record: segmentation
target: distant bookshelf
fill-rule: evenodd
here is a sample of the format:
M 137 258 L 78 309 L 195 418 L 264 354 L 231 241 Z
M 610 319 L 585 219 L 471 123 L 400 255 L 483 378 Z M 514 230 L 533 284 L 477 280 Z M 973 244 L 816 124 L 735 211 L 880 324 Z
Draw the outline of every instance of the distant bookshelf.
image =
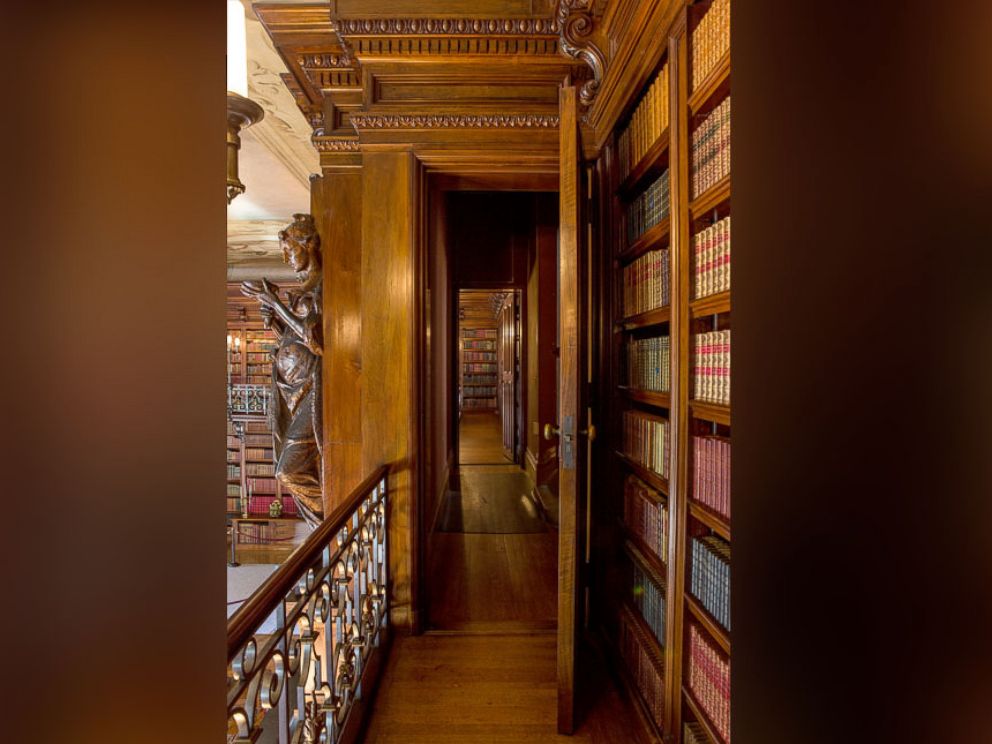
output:
M 231 517 L 270 517 L 270 505 L 278 500 L 282 507 L 280 519 L 298 518 L 295 502 L 275 477 L 273 437 L 268 415 L 272 391 L 272 355 L 277 343 L 274 333 L 266 328 L 255 300 L 241 295 L 239 283 L 227 283 L 228 408 L 230 413 L 227 428 L 227 491 L 226 512 Z M 296 288 L 297 284 L 279 284 L 282 295 Z
M 495 410 L 497 403 L 497 332 L 494 318 L 492 327 L 461 328 L 459 350 L 460 404 L 461 410 Z

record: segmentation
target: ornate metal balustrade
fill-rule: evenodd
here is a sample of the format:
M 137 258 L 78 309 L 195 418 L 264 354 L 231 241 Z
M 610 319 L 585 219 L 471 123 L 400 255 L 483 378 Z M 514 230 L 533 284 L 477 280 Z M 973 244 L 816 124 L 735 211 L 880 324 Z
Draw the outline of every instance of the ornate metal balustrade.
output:
M 387 506 L 386 467 L 381 467 L 358 486 L 340 508 L 334 511 L 228 621 L 228 742 L 240 744 L 271 740 L 284 744 L 310 742 L 337 744 L 353 739 L 358 722 L 357 709 L 368 694 L 368 670 L 379 662 L 378 657 L 388 639 Z
M 229 386 L 228 393 L 228 406 L 231 413 L 236 415 L 243 414 L 264 414 L 268 412 L 271 390 L 270 386 L 262 385 L 234 384 Z

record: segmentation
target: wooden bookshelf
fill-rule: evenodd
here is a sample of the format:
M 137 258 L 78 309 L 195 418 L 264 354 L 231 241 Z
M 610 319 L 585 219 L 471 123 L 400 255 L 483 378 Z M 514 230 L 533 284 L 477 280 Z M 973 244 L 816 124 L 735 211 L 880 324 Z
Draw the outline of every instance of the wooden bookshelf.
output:
M 616 451 L 615 455 L 626 467 L 643 481 L 663 494 L 668 495 L 668 480 L 659 474 L 652 471 L 645 467 L 640 463 L 625 455 L 621 451 Z
M 617 321 L 616 325 L 624 330 L 632 330 L 660 325 L 669 322 L 671 314 L 669 305 L 659 308 L 623 318 Z
M 240 472 L 238 480 L 228 479 L 228 486 L 238 485 L 240 493 L 236 506 L 228 495 L 227 514 L 229 518 L 244 519 L 245 509 L 244 499 L 248 501 L 248 518 L 262 520 L 297 520 L 294 501 L 275 478 L 273 457 L 258 457 L 258 451 L 273 452 L 272 433 L 261 398 L 253 397 L 254 403 L 248 407 L 237 407 L 232 410 L 228 423 L 228 465 L 237 465 Z M 272 365 L 270 353 L 276 346 L 276 337 L 265 325 L 256 301 L 241 294 L 239 283 L 230 282 L 227 286 L 227 334 L 231 341 L 228 346 L 229 384 L 236 386 L 251 386 L 258 391 L 270 389 L 272 384 Z M 283 503 L 283 514 L 277 518 L 269 516 L 267 505 L 262 512 L 255 499 L 270 497 Z M 298 288 L 298 283 L 279 283 L 280 293 L 285 301 L 288 292 Z M 235 448 L 235 422 L 244 427 L 243 439 Z M 272 472 L 266 474 L 248 473 L 255 466 L 262 466 Z M 231 455 L 236 452 L 238 460 L 232 460 Z
M 729 313 L 731 309 L 730 291 L 724 291 L 692 300 L 689 304 L 690 317 L 694 318 L 723 313 Z
M 730 524 L 725 519 L 701 504 L 690 500 L 688 506 L 689 514 L 725 540 L 730 540 L 731 531 Z
M 629 400 L 663 408 L 670 408 L 670 394 L 666 392 L 647 391 L 623 386 L 618 386 L 618 390 L 620 394 Z
M 717 744 L 723 741 L 716 733 L 708 718 L 703 712 L 692 693 L 687 687 L 682 687 L 682 700 L 691 712 L 694 720 L 699 722 L 703 727 L 707 736 L 713 744 Z M 679 734 L 681 742 L 681 730 Z
M 730 654 L 731 646 L 730 636 L 724 628 L 714 619 L 709 614 L 690 593 L 686 592 L 685 597 L 686 605 L 690 613 L 699 625 L 703 627 L 712 638 L 716 640 L 725 654 Z
M 460 332 L 459 347 L 459 357 L 460 407 L 462 411 L 490 411 L 496 409 L 497 389 L 497 333 L 495 317 L 491 325 L 474 322 L 471 327 L 463 327 Z M 484 365 L 485 369 L 480 369 L 478 365 Z
M 606 145 L 614 150 L 598 171 L 599 211 L 609 223 L 601 228 L 602 269 L 609 294 L 604 302 L 603 366 L 609 371 L 604 383 L 612 405 L 601 445 L 606 448 L 605 499 L 623 516 L 625 479 L 632 473 L 666 497 L 668 510 L 668 555 L 658 557 L 626 527 L 616 531 L 619 551 L 665 589 L 665 640 L 657 645 L 665 675 L 666 700 L 662 730 L 666 742 L 682 743 L 682 720 L 700 720 L 714 744 L 724 741 L 688 685 L 690 624 L 698 629 L 706 642 L 729 663 L 731 649 L 730 634 L 688 591 L 693 579 L 692 540 L 709 536 L 730 543 L 731 521 L 695 498 L 714 504 L 714 483 L 729 489 L 728 478 L 695 481 L 694 466 L 718 468 L 713 452 L 723 453 L 730 439 L 731 409 L 725 383 L 728 356 L 711 365 L 695 363 L 696 334 L 731 330 L 732 301 L 728 265 L 731 182 L 726 145 L 729 141 L 730 51 L 718 52 L 726 37 L 721 32 L 726 4 L 718 0 L 684 4 L 665 34 L 666 44 L 651 45 L 654 68 L 632 76 L 627 100 Z M 640 255 L 667 247 L 669 297 L 663 307 L 635 315 L 625 314 L 623 298 L 631 293 L 623 273 Z M 668 105 L 671 121 L 625 173 L 629 159 L 622 156 L 628 124 L 661 69 L 668 66 Z M 638 389 L 627 384 L 628 344 L 656 336 L 669 336 L 671 389 L 664 393 Z M 623 453 L 636 451 L 624 443 L 625 412 L 668 419 L 667 479 Z M 667 168 L 669 202 L 662 218 L 628 244 L 627 210 Z M 715 366 L 722 376 L 703 386 L 705 397 L 728 402 L 728 406 L 694 399 L 695 369 Z M 712 539 L 705 544 L 716 546 L 703 559 L 728 562 L 729 547 Z M 712 65 L 694 88 L 690 89 L 694 59 Z M 709 347 L 704 353 L 728 354 L 729 334 L 720 335 L 715 352 Z M 633 608 L 623 601 L 616 612 L 639 619 Z M 704 36 L 716 45 L 706 49 L 693 48 Z M 697 274 L 695 246 L 699 245 L 701 263 Z M 694 442 L 705 443 L 706 449 L 693 453 Z M 725 709 L 717 706 L 717 719 L 725 721 Z M 694 182 L 705 186 L 698 195 L 692 193 Z M 704 24 L 704 17 L 715 4 L 718 9 Z M 702 23 L 706 33 L 694 38 Z M 604 633 L 619 625 L 604 624 Z
M 666 216 L 646 231 L 617 256 L 622 261 L 630 261 L 639 257 L 652 250 L 666 247 L 669 242 L 670 218 Z
M 669 130 L 667 127 L 650 148 L 640 162 L 636 164 L 619 188 L 619 193 L 623 195 L 630 195 L 642 188 L 647 180 L 661 172 L 667 165 L 667 160 L 669 140 Z
M 689 400 L 689 407 L 691 412 L 694 417 L 726 426 L 730 426 L 731 416 L 731 407 L 703 401 Z

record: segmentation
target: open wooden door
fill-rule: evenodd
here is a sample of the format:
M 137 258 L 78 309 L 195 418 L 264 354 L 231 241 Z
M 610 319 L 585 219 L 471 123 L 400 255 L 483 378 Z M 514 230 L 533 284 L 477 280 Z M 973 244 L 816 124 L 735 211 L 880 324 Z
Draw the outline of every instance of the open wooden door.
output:
M 579 324 L 582 313 L 580 284 L 581 276 L 581 193 L 579 131 L 577 91 L 573 85 L 560 88 L 560 193 L 560 212 L 558 258 L 559 277 L 558 308 L 559 368 L 558 443 L 560 515 L 559 519 L 557 665 L 558 702 L 557 725 L 559 733 L 572 734 L 574 721 L 579 586 L 578 581 L 579 539 L 579 496 L 583 491 L 586 446 L 578 446 L 580 413 L 585 410 L 582 398 L 583 362 L 583 334 Z

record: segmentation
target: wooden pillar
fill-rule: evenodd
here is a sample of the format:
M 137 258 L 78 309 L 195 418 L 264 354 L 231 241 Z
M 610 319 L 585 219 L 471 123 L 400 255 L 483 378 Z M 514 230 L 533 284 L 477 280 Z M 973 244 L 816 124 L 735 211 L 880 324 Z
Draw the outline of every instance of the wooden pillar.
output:
M 323 261 L 323 286 L 325 354 L 323 359 L 324 411 L 324 510 L 327 515 L 349 495 L 369 471 L 363 467 L 361 452 L 362 435 L 360 406 L 362 381 L 361 327 L 362 181 L 360 152 L 326 153 L 322 155 L 323 177 L 311 177 L 312 211 L 321 237 Z
M 362 277 L 362 335 L 361 348 L 363 371 L 361 406 L 362 450 L 363 471 L 369 472 L 380 464 L 389 464 L 389 538 L 388 549 L 391 586 L 391 620 L 394 626 L 414 629 L 416 620 L 412 578 L 417 568 L 416 502 L 417 484 L 417 379 L 415 335 L 418 319 L 418 303 L 416 295 L 417 214 L 416 161 L 409 149 L 379 149 L 363 152 L 362 185 L 363 200 L 361 269 Z

